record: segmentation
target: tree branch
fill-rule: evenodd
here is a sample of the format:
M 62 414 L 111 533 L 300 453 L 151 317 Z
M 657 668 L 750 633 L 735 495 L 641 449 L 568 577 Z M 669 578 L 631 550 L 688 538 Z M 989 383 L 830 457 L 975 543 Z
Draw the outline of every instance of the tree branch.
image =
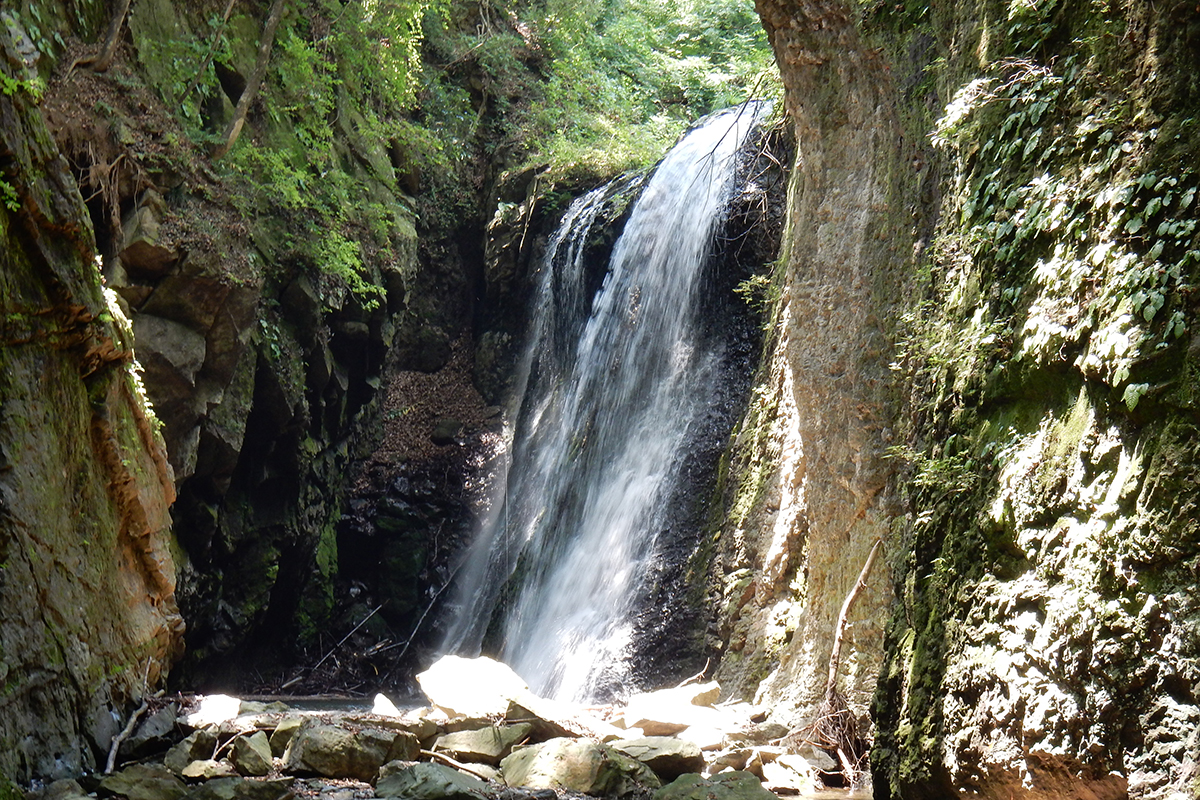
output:
M 256 96 L 266 74 L 276 30 L 281 20 L 286 0 L 274 0 L 261 36 L 256 64 L 244 90 L 239 98 L 234 114 L 224 134 L 224 142 L 213 151 L 212 157 L 217 160 L 227 154 L 236 141 L 244 125 L 249 108 Z

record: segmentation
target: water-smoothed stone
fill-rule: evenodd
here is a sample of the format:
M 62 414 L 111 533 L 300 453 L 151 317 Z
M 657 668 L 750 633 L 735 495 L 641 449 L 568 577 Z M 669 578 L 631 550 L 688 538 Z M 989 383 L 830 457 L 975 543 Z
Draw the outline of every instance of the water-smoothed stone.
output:
M 164 766 L 155 764 L 144 765 L 138 764 L 108 776 L 100 782 L 100 788 L 106 792 L 128 798 L 130 800 L 178 800 L 187 793 L 187 788 L 181 780 Z
M 304 726 L 296 735 L 285 754 L 285 769 L 300 774 L 314 774 L 336 778 L 351 778 L 374 782 L 382 765 L 393 760 L 416 760 L 420 747 L 414 735 L 399 731 L 387 731 L 369 728 L 353 731 L 332 725 L 317 724 Z
M 267 735 L 264 731 L 258 731 L 251 735 L 237 738 L 234 743 L 232 753 L 232 760 L 239 773 L 248 776 L 266 776 L 273 768 L 271 744 Z
M 647 789 L 657 788 L 662 785 L 655 774 L 642 763 L 605 745 L 565 738 L 550 740 L 546 742 L 517 750 L 501 762 L 502 777 L 507 785 L 546 789 L 562 789 L 609 797 L 629 797 Z
M 764 788 L 756 776 L 746 772 L 732 771 L 706 778 L 697 774 L 686 774 L 655 792 L 653 800 L 776 800 L 776 796 Z
M 376 784 L 375 793 L 377 797 L 397 797 L 413 800 L 479 800 L 486 797 L 487 783 L 445 765 L 434 763 L 409 764 L 387 765 L 381 772 L 382 776 Z
M 164 759 L 164 765 L 175 774 L 181 774 L 188 765 L 196 761 L 210 757 L 216 749 L 217 737 L 213 729 L 209 728 L 201 728 L 193 732 L 171 748 L 167 753 Z
M 226 777 L 208 781 L 190 790 L 187 795 L 187 800 L 289 800 L 293 795 L 291 788 L 292 778 L 281 778 L 270 780 L 261 780 L 238 777 Z
M 447 753 L 460 761 L 478 762 L 488 764 L 497 764 L 512 751 L 513 747 L 528 738 L 534 727 L 530 723 L 497 726 L 491 725 L 485 728 L 455 732 L 437 738 L 434 750 Z
M 636 759 L 647 766 L 663 780 L 670 781 L 685 773 L 702 771 L 705 765 L 705 760 L 700 749 L 695 743 L 671 737 L 644 737 L 636 739 L 625 740 L 612 743 L 611 747 Z

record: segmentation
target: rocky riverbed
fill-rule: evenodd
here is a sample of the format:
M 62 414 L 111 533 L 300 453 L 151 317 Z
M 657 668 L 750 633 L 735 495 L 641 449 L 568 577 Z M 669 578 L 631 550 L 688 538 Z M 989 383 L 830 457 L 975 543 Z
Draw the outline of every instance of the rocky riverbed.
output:
M 255 702 L 222 695 L 161 700 L 134 719 L 110 756 L 108 772 L 54 782 L 30 791 L 30 800 L 82 800 L 86 798 L 125 798 L 129 800 L 359 800 L 394 797 L 415 800 L 546 800 L 574 796 L 668 800 L 748 800 L 815 791 L 838 777 L 833 759 L 770 719 L 766 710 L 743 703 L 716 703 L 720 688 L 715 683 L 696 683 L 631 697 L 625 705 L 585 708 L 535 697 L 510 669 L 492 660 L 446 657 L 418 677 L 430 705 L 402 711 L 380 694 L 371 709 L 311 710 L 286 702 Z

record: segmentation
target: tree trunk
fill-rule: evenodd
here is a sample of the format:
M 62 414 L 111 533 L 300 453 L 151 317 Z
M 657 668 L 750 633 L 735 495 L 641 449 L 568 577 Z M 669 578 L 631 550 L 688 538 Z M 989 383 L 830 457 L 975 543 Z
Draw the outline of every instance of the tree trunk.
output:
M 116 6 L 107 31 L 104 44 L 100 54 L 91 64 L 93 71 L 104 72 L 110 67 L 120 40 L 121 32 L 132 0 L 116 0 Z
M 264 27 L 260 42 L 256 64 L 244 90 L 238 101 L 234 114 L 224 134 L 224 142 L 213 151 L 212 157 L 217 160 L 227 154 L 236 141 L 244 125 L 249 108 L 256 96 L 266 74 L 276 30 L 281 20 L 286 0 L 274 0 Z

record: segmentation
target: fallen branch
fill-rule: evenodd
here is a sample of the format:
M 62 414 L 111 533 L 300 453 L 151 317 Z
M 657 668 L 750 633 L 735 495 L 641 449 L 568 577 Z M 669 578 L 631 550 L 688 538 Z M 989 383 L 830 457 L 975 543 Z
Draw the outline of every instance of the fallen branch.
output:
M 485 781 L 489 781 L 489 777 L 474 770 L 446 755 L 435 751 L 421 749 L 419 754 L 441 761 L 447 765 Z
M 311 672 L 315 673 L 317 669 L 355 633 L 381 609 L 383 604 L 378 605 L 367 615 L 331 649 L 312 667 Z
M 834 644 L 831 652 L 825 694 L 827 698 L 836 691 L 836 682 L 838 671 L 840 667 L 840 656 L 848 620 L 849 611 L 853 603 L 865 585 L 879 549 L 882 543 L 882 539 L 877 539 L 871 549 L 856 582 L 843 603 L 835 630 Z

